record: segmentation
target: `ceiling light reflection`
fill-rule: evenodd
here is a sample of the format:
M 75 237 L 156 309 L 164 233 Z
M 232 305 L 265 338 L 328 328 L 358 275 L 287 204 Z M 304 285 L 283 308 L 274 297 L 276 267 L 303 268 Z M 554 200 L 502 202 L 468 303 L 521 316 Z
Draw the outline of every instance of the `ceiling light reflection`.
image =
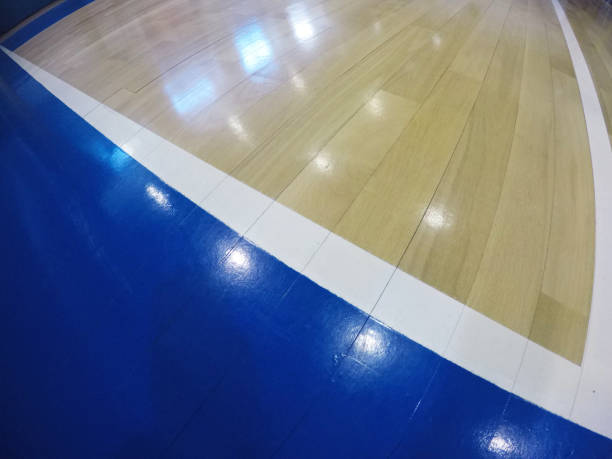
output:
M 132 160 L 131 156 L 119 148 L 115 147 L 109 159 L 111 165 L 114 170 L 119 171 L 123 170 Z
M 371 357 L 380 358 L 384 358 L 386 354 L 386 343 L 381 335 L 377 330 L 371 328 L 365 332 L 360 334 L 356 342 L 357 349 L 362 352 L 367 354 Z
M 195 84 L 188 88 L 181 91 L 177 91 L 173 89 L 171 84 L 165 86 L 166 91 L 170 96 L 175 111 L 180 114 L 184 114 L 206 105 L 215 99 L 215 90 L 210 80 L 201 77 Z
M 298 74 L 297 74 L 292 77 L 291 81 L 293 85 L 296 89 L 301 90 L 305 89 L 305 83 L 302 77 Z
M 239 248 L 234 249 L 228 258 L 228 263 L 234 268 L 244 270 L 248 270 L 250 267 L 250 260 L 247 253 Z
M 378 117 L 383 115 L 384 109 L 384 105 L 383 103 L 378 96 L 373 96 L 367 104 L 367 106 L 371 114 Z
M 328 173 L 331 172 L 332 168 L 332 164 L 330 160 L 321 155 L 320 155 L 315 158 L 314 163 L 320 171 Z
M 293 8 L 288 8 L 289 20 L 293 29 L 294 35 L 298 41 L 303 42 L 308 40 L 314 36 L 315 32 L 306 9 L 301 4 Z
M 509 438 L 503 438 L 500 434 L 494 436 L 490 442 L 488 447 L 489 451 L 499 454 L 506 454 L 510 453 L 514 451 L 514 446 Z
M 451 213 L 447 211 L 444 207 L 432 206 L 428 209 L 423 222 L 433 229 L 440 229 L 452 226 L 453 222 L 453 218 Z
M 436 48 L 438 48 L 440 45 L 442 40 L 441 39 L 440 35 L 436 33 L 436 34 L 433 35 L 432 40 L 433 43 Z
M 314 36 L 314 30 L 312 26 L 309 22 L 305 21 L 301 21 L 293 24 L 294 33 L 296 37 L 299 41 L 306 41 Z
M 238 138 L 244 141 L 248 141 L 248 134 L 240 120 L 237 116 L 233 115 L 228 118 L 228 124 L 230 128 Z
M 256 24 L 249 24 L 239 30 L 234 40 L 236 47 L 240 54 L 243 67 L 249 73 L 255 72 L 262 68 L 270 62 L 272 57 L 272 49 L 260 26 Z
M 160 190 L 156 187 L 151 184 L 146 187 L 147 194 L 163 209 L 167 211 L 170 207 L 170 203 L 167 194 Z

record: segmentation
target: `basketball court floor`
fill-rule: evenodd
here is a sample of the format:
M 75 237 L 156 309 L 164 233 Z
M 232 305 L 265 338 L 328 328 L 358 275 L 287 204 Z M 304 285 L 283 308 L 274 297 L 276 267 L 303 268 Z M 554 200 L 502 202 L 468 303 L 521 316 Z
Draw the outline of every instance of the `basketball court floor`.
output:
M 43 12 L 4 39 L 0 59 L 4 278 L 2 319 L 1 446 L 5 457 L 500 457 L 612 457 L 612 4 L 603 0 L 94 0 L 66 0 Z

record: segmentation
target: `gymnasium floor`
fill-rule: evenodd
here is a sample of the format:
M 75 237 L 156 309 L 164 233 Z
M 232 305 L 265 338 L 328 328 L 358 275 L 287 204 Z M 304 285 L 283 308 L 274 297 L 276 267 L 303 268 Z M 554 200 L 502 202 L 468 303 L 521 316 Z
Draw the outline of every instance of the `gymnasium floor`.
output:
M 2 145 L 2 278 L 0 451 L 3 457 L 540 457 L 612 457 L 612 259 L 612 6 L 604 1 L 510 0 L 251 0 L 194 2 L 186 0 L 65 0 L 4 39 L 0 56 L 0 141 Z

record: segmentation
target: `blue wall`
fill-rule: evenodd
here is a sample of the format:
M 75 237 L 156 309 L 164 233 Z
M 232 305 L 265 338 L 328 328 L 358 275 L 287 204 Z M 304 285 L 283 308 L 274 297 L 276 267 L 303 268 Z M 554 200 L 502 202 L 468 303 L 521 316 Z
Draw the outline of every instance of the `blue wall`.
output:
M 0 44 L 13 51 L 39 33 L 73 12 L 93 1 L 94 0 L 64 0 L 35 19 L 17 30 Z M 6 2 L 9 0 L 0 0 Z M 44 3 L 49 4 L 46 0 Z M 31 1 L 27 0 L 26 3 Z
M 0 35 L 6 32 L 17 25 L 22 21 L 35 13 L 52 2 L 52 0 L 0 0 Z

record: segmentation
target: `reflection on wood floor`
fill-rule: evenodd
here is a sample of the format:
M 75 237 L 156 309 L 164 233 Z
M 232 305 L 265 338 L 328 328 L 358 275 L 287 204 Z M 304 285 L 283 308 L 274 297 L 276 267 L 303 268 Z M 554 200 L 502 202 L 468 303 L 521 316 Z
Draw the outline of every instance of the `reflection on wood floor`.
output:
M 19 49 L 18 53 L 181 147 L 365 249 L 575 363 L 581 362 L 589 313 L 594 261 L 594 213 L 592 172 L 581 101 L 568 51 L 550 0 L 290 0 L 126 1 L 97 0 L 38 35 Z M 593 28 L 593 47 L 610 53 L 610 35 Z

